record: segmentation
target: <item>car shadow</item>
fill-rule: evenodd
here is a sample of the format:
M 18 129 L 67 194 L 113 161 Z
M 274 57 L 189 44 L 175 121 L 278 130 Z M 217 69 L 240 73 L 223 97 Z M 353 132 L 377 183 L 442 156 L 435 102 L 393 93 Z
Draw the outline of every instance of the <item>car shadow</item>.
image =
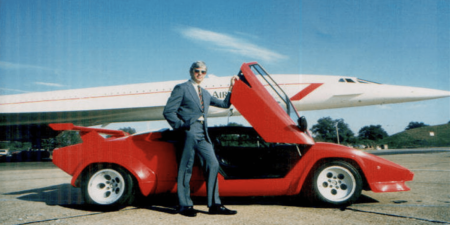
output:
M 17 195 L 19 200 L 37 202 L 42 202 L 50 206 L 59 206 L 67 208 L 88 211 L 100 212 L 109 211 L 114 211 L 120 209 L 116 207 L 112 208 L 99 207 L 86 204 L 82 198 L 81 189 L 73 187 L 73 186 L 68 183 L 41 188 L 33 189 L 7 193 L 2 194 L 4 195 Z
M 32 189 L 15 192 L 5 193 L 2 195 L 18 195 L 17 199 L 25 201 L 42 202 L 51 206 L 61 206 L 67 208 L 100 212 L 121 210 L 120 209 L 127 206 L 115 207 L 101 207 L 85 204 L 81 194 L 81 188 L 76 188 L 67 183 L 42 188 Z M 259 196 L 257 197 L 221 197 L 222 203 L 225 205 L 274 205 L 285 206 L 308 207 L 319 207 L 310 203 L 306 198 L 298 196 Z M 176 214 L 177 212 L 178 199 L 176 194 L 160 194 L 147 197 L 139 197 L 137 201 L 132 206 L 139 208 L 151 210 L 169 214 Z M 375 203 L 379 201 L 365 195 L 361 195 L 357 202 L 353 203 L 356 204 Z M 206 197 L 191 197 L 195 205 L 207 205 Z M 197 210 L 201 213 L 208 213 L 205 211 Z M 345 210 L 345 208 L 341 208 L 341 210 Z
M 297 196 L 259 196 L 257 197 L 221 197 L 222 203 L 228 206 L 238 205 L 242 206 L 249 205 L 267 205 L 290 206 L 294 207 L 317 208 L 330 208 L 326 206 L 318 206 L 309 202 L 305 197 Z M 164 195 L 157 195 L 144 198 L 136 207 L 141 208 L 172 214 L 176 214 L 178 201 L 176 194 L 166 194 Z M 353 204 L 377 203 L 378 201 L 370 197 L 365 195 L 361 195 L 359 199 Z M 191 197 L 195 205 L 207 206 L 206 197 Z M 195 209 L 200 213 L 208 214 L 209 212 Z M 340 210 L 344 211 L 347 207 L 341 207 Z
M 273 205 L 286 206 L 307 207 L 321 207 L 316 204 L 311 203 L 306 197 L 302 196 L 259 196 L 257 197 L 228 197 L 222 198 L 222 202 L 231 205 Z M 361 195 L 357 201 L 352 204 L 361 204 L 379 202 L 372 198 L 365 195 Z
M 20 195 L 16 198 L 20 200 L 38 202 L 43 202 L 49 205 L 83 205 L 84 201 L 82 200 L 81 191 L 79 188 L 76 188 L 67 183 L 68 184 L 63 184 L 46 187 L 42 188 L 32 189 L 14 192 L 6 193 L 3 195 Z
M 379 201 L 368 196 L 362 194 L 354 204 L 358 204 L 373 203 L 378 203 Z

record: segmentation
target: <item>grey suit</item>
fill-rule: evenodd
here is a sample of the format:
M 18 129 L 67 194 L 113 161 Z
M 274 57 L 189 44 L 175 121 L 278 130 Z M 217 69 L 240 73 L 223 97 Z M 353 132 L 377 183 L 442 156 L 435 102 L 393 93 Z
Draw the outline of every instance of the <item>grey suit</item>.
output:
M 216 158 L 207 129 L 207 116 L 210 105 L 223 108 L 229 108 L 231 104 L 230 99 L 230 92 L 223 101 L 211 96 L 209 92 L 202 88 L 202 93 L 204 105 L 203 111 L 198 95 L 191 82 L 186 82 L 175 86 L 167 103 L 164 109 L 163 114 L 166 119 L 174 130 L 178 130 L 183 136 L 183 149 L 179 166 L 177 184 L 178 182 L 178 195 L 180 206 L 194 206 L 190 196 L 190 182 L 195 155 L 198 155 L 206 177 L 207 185 L 208 207 L 221 204 L 218 189 L 217 176 L 219 169 L 219 164 Z M 198 120 L 202 115 L 205 120 L 201 124 Z

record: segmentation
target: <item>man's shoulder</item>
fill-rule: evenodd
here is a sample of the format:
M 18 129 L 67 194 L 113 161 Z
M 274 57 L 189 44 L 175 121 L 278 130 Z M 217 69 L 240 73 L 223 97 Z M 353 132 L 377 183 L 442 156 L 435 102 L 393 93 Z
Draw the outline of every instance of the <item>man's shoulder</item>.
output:
M 177 88 L 183 88 L 184 90 L 185 86 L 186 88 L 188 84 L 189 86 L 189 81 L 185 81 L 187 82 L 180 83 L 175 85 L 174 89 Z

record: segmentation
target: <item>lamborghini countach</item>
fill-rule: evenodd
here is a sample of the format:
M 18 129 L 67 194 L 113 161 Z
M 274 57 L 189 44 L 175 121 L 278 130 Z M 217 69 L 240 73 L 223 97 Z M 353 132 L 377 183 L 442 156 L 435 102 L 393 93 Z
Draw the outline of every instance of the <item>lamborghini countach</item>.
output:
M 290 100 L 283 90 L 259 64 L 255 63 L 243 63 L 238 75 L 240 79 L 236 82 L 232 92 L 231 102 L 252 127 L 211 127 L 208 131 L 221 167 L 218 177 L 221 196 L 291 196 L 303 194 L 313 203 L 339 207 L 353 204 L 360 196 L 363 189 L 375 192 L 393 192 L 411 190 L 404 183 L 413 179 L 413 172 L 388 160 L 345 146 L 328 143 L 316 143 L 308 132 L 306 119 L 300 116 Z M 71 185 L 80 187 L 85 203 L 106 206 L 130 204 L 138 196 L 146 196 L 164 193 L 177 193 L 177 152 L 178 140 L 176 131 L 170 130 L 129 135 L 121 131 L 77 126 L 66 123 L 50 125 L 55 131 L 77 130 L 82 138 L 82 143 L 57 149 L 53 153 L 53 163 L 72 176 Z M 191 194 L 195 196 L 206 196 L 206 184 L 199 165 L 195 166 L 191 180 Z M 107 134 L 107 138 L 100 134 Z

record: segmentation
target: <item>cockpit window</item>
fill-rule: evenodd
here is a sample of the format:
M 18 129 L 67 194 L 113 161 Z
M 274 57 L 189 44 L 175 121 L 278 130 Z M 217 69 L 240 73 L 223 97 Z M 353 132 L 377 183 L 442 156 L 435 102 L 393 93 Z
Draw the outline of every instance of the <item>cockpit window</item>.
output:
M 379 83 L 374 82 L 361 79 L 358 78 L 357 80 L 359 83 L 374 84 L 381 84 Z
M 349 78 L 344 79 L 348 82 L 346 83 L 354 83 L 356 82 Z
M 340 78 L 339 81 L 341 83 L 356 83 L 371 84 L 381 84 L 379 83 L 373 82 L 357 78 L 356 81 L 354 79 L 350 78 Z
M 353 79 L 349 78 L 344 78 L 346 79 L 342 78 L 341 78 L 340 77 L 339 82 L 344 83 L 356 83 Z

